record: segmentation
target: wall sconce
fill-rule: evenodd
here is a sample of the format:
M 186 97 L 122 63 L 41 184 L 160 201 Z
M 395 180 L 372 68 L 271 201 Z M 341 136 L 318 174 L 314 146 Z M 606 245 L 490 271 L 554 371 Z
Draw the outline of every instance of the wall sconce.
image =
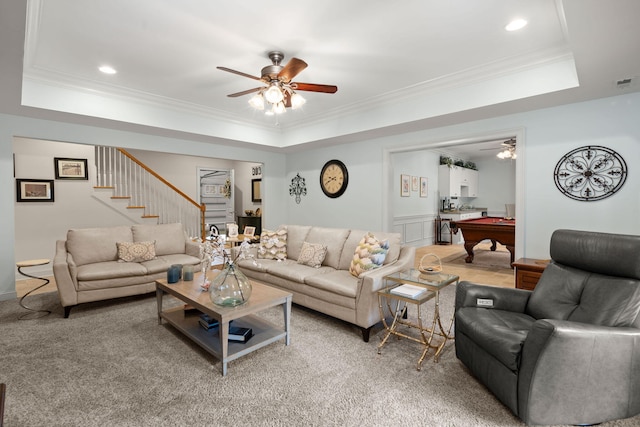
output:
M 299 173 L 291 180 L 289 191 L 291 196 L 295 196 L 295 200 L 298 205 L 301 200 L 301 195 L 307 195 L 307 191 L 305 178 L 301 177 Z

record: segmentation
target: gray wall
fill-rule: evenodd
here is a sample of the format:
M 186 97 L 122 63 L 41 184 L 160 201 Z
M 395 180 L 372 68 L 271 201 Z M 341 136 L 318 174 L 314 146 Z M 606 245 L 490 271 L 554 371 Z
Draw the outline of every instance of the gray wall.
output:
M 34 119 L 0 114 L 0 210 L 2 217 L 0 228 L 0 300 L 15 297 L 15 254 L 14 215 L 15 203 L 12 150 L 13 136 L 101 145 L 115 145 L 127 148 L 265 163 L 263 169 L 264 218 L 265 227 L 274 227 L 282 223 L 291 223 L 364 228 L 372 230 L 389 230 L 393 228 L 394 206 L 403 206 L 396 183 L 396 176 L 407 171 L 396 164 L 397 153 L 432 148 L 447 141 L 516 129 L 520 129 L 517 165 L 516 187 L 518 206 L 517 256 L 547 258 L 549 238 L 554 229 L 568 228 L 632 234 L 640 234 L 640 120 L 640 93 L 551 108 L 407 134 L 288 154 L 281 154 L 242 147 L 211 144 Z M 629 169 L 627 182 L 618 193 L 611 197 L 597 202 L 581 202 L 567 198 L 556 189 L 553 179 L 553 171 L 558 160 L 568 151 L 584 145 L 603 145 L 615 150 L 625 158 Z M 334 158 L 342 160 L 349 169 L 349 186 L 343 197 L 328 199 L 319 188 L 319 172 L 325 162 Z M 308 194 L 298 205 L 288 192 L 291 179 L 298 172 L 307 180 Z
M 31 223 L 35 222 L 34 227 L 44 227 L 51 224 L 58 225 L 40 233 L 47 233 L 47 241 L 39 240 L 38 228 L 28 233 L 30 240 L 37 243 L 21 246 L 20 255 L 16 255 L 16 215 L 22 216 L 23 203 L 17 204 L 15 193 L 15 180 L 13 174 L 13 145 L 15 136 L 33 140 L 62 141 L 69 143 L 70 151 L 64 151 L 72 155 L 92 157 L 91 153 L 82 151 L 76 144 L 117 146 L 132 150 L 152 150 L 159 153 L 181 154 L 190 156 L 222 158 L 234 161 L 264 163 L 263 172 L 263 179 L 274 185 L 263 185 L 263 222 L 266 227 L 276 227 L 286 215 L 284 203 L 285 192 L 275 190 L 283 188 L 286 158 L 284 154 L 243 147 L 214 144 L 148 135 L 140 133 L 122 131 L 16 116 L 0 114 L 0 238 L 3 243 L 0 247 L 0 300 L 15 298 L 16 262 L 24 259 L 24 253 L 28 253 L 27 259 L 41 258 L 38 254 L 46 252 L 43 258 L 52 258 L 50 241 L 65 233 L 68 228 L 65 218 L 48 214 L 63 205 L 34 203 L 35 208 L 29 215 L 34 221 L 29 221 L 25 228 L 31 227 Z M 102 224 L 109 224 L 113 219 L 91 218 L 87 216 L 86 220 L 79 221 L 82 226 L 89 226 L 103 220 Z M 51 158 L 47 173 L 53 179 L 53 162 Z M 52 156 L 56 150 L 47 152 L 46 157 Z M 63 187 L 68 187 L 66 180 Z

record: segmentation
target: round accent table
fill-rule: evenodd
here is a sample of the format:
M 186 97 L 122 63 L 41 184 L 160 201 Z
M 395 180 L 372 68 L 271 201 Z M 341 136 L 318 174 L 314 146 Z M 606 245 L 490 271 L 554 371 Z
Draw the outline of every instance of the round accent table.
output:
M 20 274 L 27 277 L 44 281 L 45 282 L 28 292 L 20 298 L 19 305 L 30 312 L 23 314 L 17 318 L 21 320 L 38 318 L 46 316 L 52 312 L 48 310 L 34 309 L 24 305 L 23 300 L 33 292 L 43 287 L 51 281 L 45 278 L 34 276 L 23 272 L 21 269 L 27 267 L 31 267 L 49 264 L 51 260 L 47 259 L 37 259 L 35 260 L 29 260 L 16 263 L 17 269 Z

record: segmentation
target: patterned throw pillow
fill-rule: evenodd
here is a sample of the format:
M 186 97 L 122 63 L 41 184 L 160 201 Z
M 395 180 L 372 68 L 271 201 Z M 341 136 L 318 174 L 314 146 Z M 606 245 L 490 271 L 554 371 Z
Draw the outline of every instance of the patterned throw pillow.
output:
M 353 276 L 358 277 L 362 274 L 370 270 L 378 268 L 382 266 L 389 250 L 389 244 L 387 240 L 381 242 L 369 231 L 361 240 L 356 248 L 350 267 L 350 272 Z
M 321 267 L 327 252 L 327 246 L 321 244 L 317 244 L 311 243 L 305 241 L 301 249 L 300 255 L 296 263 L 300 264 L 307 265 L 311 267 L 317 268 Z
M 155 241 L 148 241 L 144 242 L 117 242 L 117 245 L 119 262 L 139 262 L 151 260 L 156 258 Z
M 260 239 L 260 246 L 258 249 L 258 259 L 271 259 L 280 261 L 287 259 L 287 228 L 281 228 L 275 231 L 265 230 L 262 231 Z

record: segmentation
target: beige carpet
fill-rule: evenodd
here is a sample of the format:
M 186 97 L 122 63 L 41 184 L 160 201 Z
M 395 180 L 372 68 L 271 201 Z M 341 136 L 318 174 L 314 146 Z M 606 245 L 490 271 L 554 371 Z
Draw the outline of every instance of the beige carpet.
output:
M 34 296 L 30 305 L 53 310 L 51 315 L 37 320 L 21 321 L 16 319 L 23 311 L 15 301 L 0 302 L 0 381 L 7 384 L 5 423 L 6 427 L 39 426 L 328 426 L 523 426 L 488 390 L 474 379 L 455 357 L 454 343 L 448 343 L 437 365 L 428 357 L 421 372 L 414 369 L 421 350 L 415 342 L 392 339 L 379 356 L 376 349 L 382 335 L 381 327 L 374 328 L 370 343 L 364 343 L 357 327 L 297 306 L 292 307 L 292 344 L 286 347 L 282 342 L 270 345 L 230 363 L 227 377 L 220 376 L 220 363 L 168 325 L 157 325 L 155 297 L 150 295 L 82 305 L 73 310 L 69 319 L 65 319 L 56 292 Z M 445 318 L 452 316 L 455 286 L 449 286 L 442 292 L 441 309 Z M 601 424 L 606 427 L 627 427 L 640 425 L 640 416 L 630 420 Z M 265 319 L 278 323 L 283 316 L 280 309 L 264 312 Z M 432 303 L 426 303 L 427 316 L 432 313 Z

